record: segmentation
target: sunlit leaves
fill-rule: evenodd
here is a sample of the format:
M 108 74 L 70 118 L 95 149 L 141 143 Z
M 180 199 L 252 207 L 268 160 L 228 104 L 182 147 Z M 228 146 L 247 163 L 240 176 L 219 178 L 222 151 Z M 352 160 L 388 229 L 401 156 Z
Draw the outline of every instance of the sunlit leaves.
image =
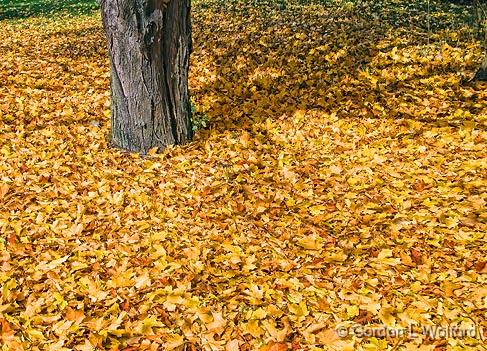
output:
M 106 145 L 109 124 L 108 63 L 104 54 L 104 38 L 97 16 L 51 20 L 34 19 L 17 23 L 2 23 L 0 74 L 0 345 L 10 350 L 159 350 L 256 350 L 321 349 L 340 350 L 400 348 L 409 349 L 444 347 L 444 340 L 340 337 L 336 326 L 381 325 L 400 327 L 461 322 L 467 320 L 485 328 L 486 240 L 486 89 L 464 81 L 475 71 L 481 52 L 478 44 L 467 36 L 468 28 L 436 31 L 429 41 L 415 27 L 391 29 L 392 16 L 400 11 L 418 9 L 408 2 L 394 1 L 395 8 L 379 2 L 355 2 L 303 5 L 287 2 L 252 3 L 207 1 L 194 3 L 194 48 L 190 79 L 196 109 L 209 117 L 209 128 L 198 133 L 194 142 L 158 155 L 155 150 L 145 157 L 120 153 Z M 450 340 L 446 341 L 451 349 L 478 348 L 479 340 Z M 374 23 L 373 14 L 390 17 Z

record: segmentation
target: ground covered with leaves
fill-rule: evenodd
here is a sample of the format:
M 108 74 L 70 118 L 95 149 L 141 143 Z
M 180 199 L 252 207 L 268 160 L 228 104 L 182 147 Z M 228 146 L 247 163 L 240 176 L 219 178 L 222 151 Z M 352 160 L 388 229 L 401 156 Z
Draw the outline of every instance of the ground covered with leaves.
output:
M 0 350 L 7 350 L 345 350 L 486 350 L 487 322 L 487 189 L 487 85 L 469 81 L 481 61 L 482 51 L 472 28 L 462 24 L 469 8 L 432 3 L 429 29 L 423 3 L 415 6 L 408 1 L 325 3 L 204 1 L 193 4 L 194 48 L 191 71 L 191 89 L 199 127 L 194 143 L 142 157 L 109 148 L 109 70 L 99 16 L 43 18 L 0 22 Z M 362 335 L 359 326 L 405 328 L 417 335 Z M 467 335 L 425 335 L 424 326 L 454 327 L 476 331 Z

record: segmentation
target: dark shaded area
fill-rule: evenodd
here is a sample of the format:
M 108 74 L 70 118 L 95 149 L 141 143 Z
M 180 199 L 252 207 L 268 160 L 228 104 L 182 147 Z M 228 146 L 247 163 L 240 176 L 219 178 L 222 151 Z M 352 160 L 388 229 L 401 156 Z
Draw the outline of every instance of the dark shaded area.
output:
M 475 0 L 443 0 L 443 2 L 454 3 L 454 4 L 465 5 L 473 5 L 475 2 Z M 487 0 L 479 0 L 479 2 L 483 4 L 483 3 L 487 3 Z
M 480 81 L 487 81 L 487 69 L 485 68 L 480 68 L 477 72 L 474 78 L 475 80 Z
M 72 14 L 78 14 L 89 13 L 98 8 L 95 0 L 33 0 L 29 1 L 13 0 L 2 0 L 0 3 L 0 20 L 7 19 L 19 19 L 33 16 L 50 15 L 60 12 L 66 12 Z
M 449 64 L 441 67 L 431 67 L 426 74 L 419 74 L 390 84 L 382 91 L 365 87 L 361 89 L 349 89 L 349 79 L 356 79 L 359 72 L 367 68 L 371 60 L 380 52 L 384 53 L 398 47 L 428 43 L 426 2 L 399 2 L 350 0 L 346 6 L 331 0 L 226 0 L 205 0 L 204 2 L 194 1 L 194 44 L 193 61 L 208 60 L 207 69 L 215 71 L 215 78 L 192 87 L 194 96 L 211 96 L 212 104 L 204 109 L 212 126 L 221 129 L 240 129 L 264 118 L 279 119 L 284 115 L 291 116 L 298 109 L 315 109 L 328 112 L 338 110 L 343 118 L 350 116 L 375 117 L 374 102 L 385 109 L 390 118 L 420 119 L 405 112 L 398 112 L 395 103 L 390 101 L 398 89 L 410 97 L 401 98 L 400 102 L 409 103 L 411 97 L 419 99 L 428 98 L 417 95 L 416 88 L 422 85 L 421 80 L 461 70 L 462 66 Z M 43 39 L 47 42 L 59 37 L 52 51 L 61 57 L 90 57 L 105 54 L 105 41 L 101 28 L 91 28 L 71 33 L 64 31 L 48 34 Z M 430 29 L 432 34 L 443 29 L 454 29 L 468 22 L 474 28 L 474 14 L 472 6 L 449 0 L 430 0 Z M 40 6 L 45 0 L 28 2 L 42 13 L 48 11 L 76 9 L 78 5 L 91 11 L 96 8 L 96 1 L 51 1 L 47 7 Z M 378 48 L 377 44 L 386 37 L 390 28 L 395 28 L 398 36 L 410 31 L 421 33 L 416 41 Z M 236 13 L 248 13 L 252 21 L 240 19 L 238 34 L 230 41 L 224 31 L 234 32 L 233 28 L 225 28 L 225 19 L 232 17 Z M 462 101 L 465 109 L 476 115 L 481 109 L 475 102 L 476 97 L 464 98 L 456 86 L 448 98 Z M 462 119 L 446 122 L 447 113 L 439 112 L 423 118 L 423 122 L 462 124 Z M 322 17 L 318 14 L 302 9 L 303 4 L 326 6 L 329 10 L 330 17 Z M 454 39 L 442 38 L 440 44 L 446 42 L 456 47 L 456 41 L 471 41 L 474 30 Z M 326 56 L 343 48 L 346 53 L 336 62 L 329 62 Z M 19 0 L 7 0 L 0 4 L 0 17 L 4 8 L 20 2 Z M 277 66 L 282 71 L 274 76 L 261 77 L 260 73 L 266 74 Z M 205 8 L 211 11 L 211 20 L 199 16 Z M 321 51 L 314 49 L 326 45 L 332 48 Z M 313 56 L 306 56 L 312 50 L 317 51 Z M 280 16 L 270 16 L 277 9 Z M 430 43 L 435 45 L 435 39 L 430 37 Z M 200 113 L 199 101 L 194 101 Z M 306 38 L 297 38 L 304 33 Z M 84 41 L 76 40 L 81 35 Z M 288 52 L 284 59 L 281 54 Z
M 105 37 L 102 28 L 98 27 L 90 27 L 79 30 L 65 30 L 46 34 L 41 36 L 41 41 L 56 44 L 51 44 L 52 52 L 56 57 L 68 57 L 74 59 L 80 57 L 93 58 L 99 56 L 99 55 L 106 56 Z M 80 37 L 84 39 L 81 41 L 76 39 Z M 33 58 L 34 60 L 37 54 L 33 53 Z M 53 64 L 59 64 L 59 62 L 53 62 Z
M 340 118 L 355 116 L 373 118 L 379 115 L 373 106 L 380 106 L 389 118 L 400 119 L 414 119 L 426 123 L 460 125 L 464 119 L 452 120 L 449 115 L 447 102 L 439 111 L 420 117 L 397 109 L 397 103 L 410 104 L 409 98 L 427 101 L 430 97 L 419 95 L 417 89 L 425 84 L 421 81 L 462 71 L 461 63 L 448 63 L 416 73 L 406 80 L 402 78 L 382 89 L 375 89 L 357 82 L 359 72 L 368 69 L 369 64 L 379 52 L 386 53 L 394 49 L 412 45 L 442 45 L 446 42 L 455 47 L 458 41 L 470 41 L 474 37 L 472 6 L 458 6 L 447 1 L 431 1 L 429 27 L 432 35 L 428 35 L 428 13 L 423 2 L 356 1 L 344 6 L 331 1 L 255 1 L 251 3 L 237 0 L 228 0 L 223 7 L 219 1 L 204 4 L 213 10 L 211 23 L 196 14 L 194 19 L 195 49 L 192 59 L 196 61 L 207 60 L 211 64 L 207 68 L 215 73 L 212 79 L 193 89 L 195 96 L 210 96 L 213 103 L 207 111 L 212 126 L 218 129 L 240 129 L 269 118 L 276 120 L 292 115 L 298 110 L 320 110 L 326 112 L 338 111 Z M 448 82 L 443 82 L 451 100 L 462 100 L 465 109 L 475 115 L 479 108 L 474 106 L 473 97 L 463 101 L 458 87 L 450 87 Z M 471 31 L 462 32 L 457 39 L 435 38 L 434 34 L 443 30 L 461 27 L 472 22 Z M 228 23 L 239 28 L 229 29 L 225 21 L 235 13 L 247 14 L 248 18 L 240 24 Z M 396 37 L 410 38 L 405 43 L 378 46 L 392 31 Z M 301 3 L 309 3 L 327 7 L 327 16 L 301 8 Z M 234 40 L 221 40 L 221 29 L 234 33 Z M 344 52 L 339 59 L 330 61 L 329 55 L 339 54 L 343 48 Z M 273 76 L 269 74 L 276 66 L 280 72 Z M 323 46 L 329 48 L 320 52 L 318 48 Z M 411 72 L 416 68 L 411 63 Z M 399 88 L 402 94 L 395 94 Z M 414 31 L 414 36 L 407 35 Z M 199 28 L 210 25 L 203 30 Z
M 215 79 L 197 88 L 197 95 L 213 96 L 213 105 L 208 114 L 214 126 L 222 125 L 223 129 L 241 128 L 268 117 L 277 119 L 284 115 L 291 115 L 298 109 L 333 109 L 340 100 L 330 92 L 330 87 L 341 85 L 343 71 L 353 75 L 369 63 L 375 53 L 375 46 L 386 34 L 386 26 L 380 25 L 384 18 L 361 15 L 357 7 L 349 10 L 329 1 L 269 1 L 263 0 L 251 2 L 232 0 L 223 5 L 220 1 L 211 2 L 214 19 L 210 23 L 196 15 L 193 22 L 195 51 L 191 60 L 199 61 L 202 52 L 216 68 Z M 229 32 L 241 33 L 232 40 L 220 39 L 220 31 L 226 27 L 225 20 L 232 17 L 236 13 L 244 14 L 247 18 Z M 332 64 L 324 56 L 331 52 L 327 50 L 310 58 L 306 55 L 312 49 L 329 44 L 335 53 L 342 48 L 348 52 Z M 320 6 L 326 3 L 328 18 L 303 8 L 302 4 L 316 4 Z M 281 71 L 272 78 L 261 78 L 259 72 L 267 72 L 276 67 Z M 279 15 L 275 17 L 270 16 L 271 12 Z M 343 33 L 338 38 L 334 33 Z M 211 28 L 202 29 L 209 24 Z M 370 7 L 366 14 L 371 14 Z

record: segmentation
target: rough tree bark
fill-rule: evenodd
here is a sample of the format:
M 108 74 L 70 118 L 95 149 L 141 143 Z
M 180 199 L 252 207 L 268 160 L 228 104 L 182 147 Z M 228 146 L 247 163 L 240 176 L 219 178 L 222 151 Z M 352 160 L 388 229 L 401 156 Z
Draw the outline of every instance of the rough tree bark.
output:
M 192 136 L 191 113 L 188 88 L 188 74 L 191 45 L 190 0 L 100 0 L 103 23 L 107 37 L 111 68 L 112 121 L 111 142 L 115 146 L 126 150 L 145 154 L 154 147 L 161 149 L 173 144 L 182 144 L 190 140 Z
M 474 78 L 476 80 L 483 81 L 487 81 L 487 50 L 486 50 L 483 61 Z M 486 44 L 487 46 L 487 41 Z
M 483 1 L 478 0 L 474 0 L 474 6 L 476 15 L 476 19 L 478 23 L 479 27 L 483 34 L 484 56 L 483 62 L 482 62 L 480 67 L 476 73 L 474 79 L 481 81 L 487 81 L 487 13 L 485 7 L 480 3 Z

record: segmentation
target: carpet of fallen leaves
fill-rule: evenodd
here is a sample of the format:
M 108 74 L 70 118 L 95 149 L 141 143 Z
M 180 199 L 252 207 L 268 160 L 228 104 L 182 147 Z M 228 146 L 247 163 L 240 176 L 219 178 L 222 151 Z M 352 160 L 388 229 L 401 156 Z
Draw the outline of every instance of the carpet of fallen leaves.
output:
M 194 44 L 191 73 L 192 96 L 200 118 L 208 119 L 208 128 L 199 131 L 193 143 L 144 157 L 123 153 L 106 146 L 109 129 L 109 74 L 102 29 L 98 15 L 0 22 L 0 350 L 9 350 L 298 350 L 483 350 L 487 331 L 487 191 L 487 86 L 470 81 L 481 59 L 482 51 L 468 27 L 452 26 L 454 14 L 438 12 L 433 16 L 431 35 L 424 31 L 422 12 L 408 12 L 408 2 L 394 1 L 395 11 L 377 10 L 377 2 L 344 3 L 338 6 L 316 4 L 200 1 L 193 6 Z M 357 331 L 339 336 L 335 328 L 363 326 L 412 327 L 417 336 L 363 336 Z M 435 338 L 422 334 L 421 326 L 452 326 L 477 329 L 474 336 Z

